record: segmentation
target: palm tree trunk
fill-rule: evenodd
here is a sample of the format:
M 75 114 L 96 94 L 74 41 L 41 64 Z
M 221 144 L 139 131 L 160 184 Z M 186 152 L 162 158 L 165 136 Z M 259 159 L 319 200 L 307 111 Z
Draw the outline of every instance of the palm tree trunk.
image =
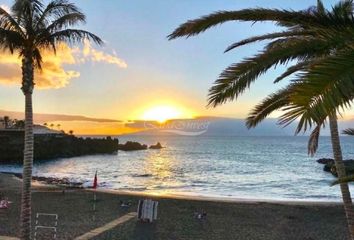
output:
M 329 121 L 330 127 L 331 137 L 333 152 L 335 165 L 337 173 L 339 178 L 342 178 L 346 176 L 346 172 L 342 156 L 342 154 L 339 136 L 338 129 L 337 117 L 334 115 L 329 117 Z M 353 208 L 352 201 L 348 185 L 347 183 L 341 183 L 340 186 L 343 202 L 349 229 L 350 237 L 350 239 L 354 240 L 354 213 Z
M 33 80 L 33 62 L 31 56 L 23 57 L 22 64 L 22 73 L 23 75 L 22 90 L 25 96 L 25 129 L 24 150 L 23 173 L 22 197 L 21 206 L 21 240 L 31 240 L 31 181 L 32 177 L 33 155 L 34 136 L 33 133 L 33 119 L 32 98 L 32 94 L 34 85 Z

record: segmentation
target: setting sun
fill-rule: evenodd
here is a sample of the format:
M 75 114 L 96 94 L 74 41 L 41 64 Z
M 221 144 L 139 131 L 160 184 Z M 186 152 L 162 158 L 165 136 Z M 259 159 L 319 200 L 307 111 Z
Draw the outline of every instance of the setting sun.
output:
M 166 121 L 166 120 L 179 118 L 182 117 L 182 112 L 178 109 L 176 107 L 168 106 L 157 106 L 149 109 L 144 112 L 142 118 L 144 120 L 149 120 L 161 122 L 161 123 Z

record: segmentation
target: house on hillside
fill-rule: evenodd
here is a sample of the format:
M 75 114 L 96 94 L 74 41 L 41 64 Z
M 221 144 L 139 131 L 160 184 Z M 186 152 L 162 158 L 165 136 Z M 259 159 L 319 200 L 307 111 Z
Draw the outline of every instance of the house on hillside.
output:
M 40 125 L 34 125 L 33 127 L 33 131 L 34 135 L 46 136 L 51 136 L 56 135 L 54 136 L 59 137 L 65 135 L 65 133 L 61 131 L 50 129 L 47 127 Z M 9 128 L 6 128 L 4 123 L 1 122 L 1 119 L 0 121 L 0 136 L 12 136 L 14 135 L 23 134 L 24 130 L 24 128 L 17 128 L 13 127 Z
M 32 127 L 34 127 L 33 131 L 35 135 L 63 135 L 64 133 L 62 131 L 54 130 L 42 125 L 35 125 Z

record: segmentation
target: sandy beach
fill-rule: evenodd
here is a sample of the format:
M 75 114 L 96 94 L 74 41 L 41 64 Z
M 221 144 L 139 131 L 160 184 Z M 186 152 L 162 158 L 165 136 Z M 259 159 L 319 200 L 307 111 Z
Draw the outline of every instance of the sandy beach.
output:
M 149 197 L 159 201 L 159 212 L 158 221 L 152 224 L 138 222 L 135 218 L 101 234 L 93 239 L 156 240 L 174 239 L 178 240 L 211 239 L 215 240 L 230 239 L 280 239 L 297 239 L 318 240 L 328 239 L 339 240 L 348 238 L 344 211 L 342 205 L 337 203 L 289 202 L 278 202 L 222 200 L 214 199 L 184 198 L 180 196 L 176 198 L 172 196 L 162 197 L 151 196 Z M 58 239 L 72 239 L 128 213 L 136 210 L 137 200 L 148 197 L 135 194 L 124 194 L 111 191 L 97 191 L 97 198 L 96 211 L 93 211 L 93 192 L 88 190 L 66 190 L 64 194 L 60 188 L 51 186 L 34 184 L 33 189 L 33 224 L 35 224 L 35 213 L 51 213 L 58 214 Z M 13 202 L 10 209 L 0 210 L 0 236 L 17 236 L 19 229 L 21 180 L 9 174 L 0 174 L 0 192 L 2 197 L 6 197 Z M 207 216 L 205 220 L 194 219 L 194 213 L 203 210 L 207 212 Z M 120 208 L 119 200 L 126 201 L 132 201 L 133 205 L 127 209 Z

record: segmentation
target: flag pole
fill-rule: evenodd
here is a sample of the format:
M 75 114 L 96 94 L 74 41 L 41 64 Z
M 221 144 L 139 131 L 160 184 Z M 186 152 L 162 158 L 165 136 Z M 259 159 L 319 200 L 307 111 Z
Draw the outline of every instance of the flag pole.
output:
M 94 191 L 93 194 L 93 210 L 95 213 L 96 209 L 96 202 L 97 198 L 96 194 L 97 184 L 98 186 L 97 181 L 97 170 L 96 170 L 94 179 L 93 184 Z

